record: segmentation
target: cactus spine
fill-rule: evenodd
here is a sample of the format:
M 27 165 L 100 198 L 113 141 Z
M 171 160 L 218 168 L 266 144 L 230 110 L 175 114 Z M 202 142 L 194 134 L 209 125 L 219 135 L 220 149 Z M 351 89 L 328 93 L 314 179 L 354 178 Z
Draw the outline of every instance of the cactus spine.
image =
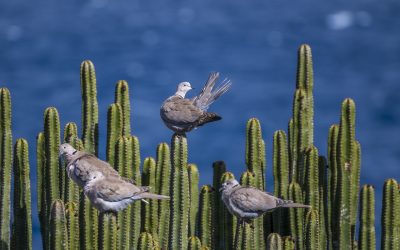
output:
M 194 164 L 188 164 L 189 189 L 190 195 L 190 204 L 189 225 L 189 235 L 192 236 L 196 234 L 196 224 L 198 215 L 199 207 L 199 172 L 196 165 Z
M 362 250 L 372 250 L 376 249 L 375 228 L 375 203 L 374 190 L 373 186 L 369 185 L 364 185 L 361 190 L 360 198 L 360 214 L 359 219 L 360 217 L 359 241 L 359 248 Z
M 9 90 L 6 88 L 0 88 L 0 159 L 0 243 L 0 249 L 10 249 L 10 200 L 11 182 L 12 160 L 12 142 L 11 119 L 11 98 Z
M 68 244 L 66 224 L 65 209 L 63 201 L 59 199 L 55 199 L 51 207 L 50 222 L 50 249 L 55 250 L 59 250 L 68 249 Z
M 82 98 L 82 119 L 83 129 L 82 138 L 85 150 L 94 154 L 98 156 L 98 108 L 97 95 L 96 80 L 95 69 L 93 64 L 90 60 L 86 60 L 82 62 L 80 70 L 80 75 Z
M 186 249 L 188 244 L 188 234 L 189 212 L 190 203 L 189 190 L 189 181 L 187 167 L 187 157 L 188 153 L 187 148 L 187 140 L 185 136 L 175 134 L 172 138 L 172 178 L 170 192 L 171 197 L 170 204 L 170 228 L 171 232 L 169 236 L 169 249 Z
M 206 185 L 201 188 L 200 197 L 200 203 L 198 227 L 198 234 L 203 246 L 205 246 L 211 249 L 215 249 L 215 210 L 214 206 L 215 198 L 215 191 L 210 185 Z
M 105 250 L 112 249 L 117 249 L 118 244 L 117 223 L 115 214 L 100 213 L 99 220 L 99 232 L 98 243 L 99 249 Z
M 383 201 L 382 214 L 381 221 L 382 229 L 381 250 L 400 249 L 400 197 L 399 186 L 396 180 L 392 179 L 388 179 L 384 184 L 383 193 Z
M 157 174 L 156 179 L 157 183 L 157 190 L 159 194 L 164 195 L 169 195 L 170 189 L 169 184 L 171 173 L 171 167 L 170 152 L 168 144 L 162 142 L 157 148 L 157 154 L 156 165 Z M 169 201 L 163 200 L 158 200 L 159 207 L 158 211 L 159 213 L 158 232 L 160 247 L 164 249 L 168 247 L 169 226 L 170 210 L 170 206 Z
M 129 95 L 129 88 L 128 84 L 125 80 L 121 80 L 117 82 L 115 92 L 115 103 L 119 104 L 121 108 L 122 112 L 122 133 L 125 137 L 131 134 L 130 114 L 131 110 Z
M 30 170 L 28 151 L 28 142 L 24 139 L 18 139 L 15 144 L 14 149 L 14 159 L 13 163 L 14 173 L 14 203 L 13 210 L 14 220 L 12 228 L 13 240 L 13 249 L 32 249 L 32 226 L 31 209 L 30 176 L 29 178 Z
M 157 239 L 158 219 L 158 200 L 148 200 L 149 204 L 142 203 L 142 231 L 150 233 L 153 237 L 153 238 Z M 156 163 L 154 159 L 149 157 L 144 160 L 142 178 L 142 184 L 145 186 L 149 186 L 151 190 L 155 190 L 156 182 Z

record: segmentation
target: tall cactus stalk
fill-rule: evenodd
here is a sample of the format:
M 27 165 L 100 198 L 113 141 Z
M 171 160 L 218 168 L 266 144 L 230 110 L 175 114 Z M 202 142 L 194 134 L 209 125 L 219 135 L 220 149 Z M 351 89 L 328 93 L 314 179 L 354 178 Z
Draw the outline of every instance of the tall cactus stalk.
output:
M 286 199 L 288 198 L 289 178 L 289 163 L 286 136 L 285 132 L 281 130 L 274 132 L 273 147 L 273 164 L 274 186 L 274 195 L 281 198 Z M 288 211 L 280 209 L 273 212 L 273 231 L 283 235 L 288 233 L 284 230 L 288 228 Z
M 190 238 L 189 236 L 188 245 L 188 250 L 201 250 L 201 246 L 202 248 L 201 242 L 199 238 L 195 236 L 191 236 Z
M 320 249 L 324 249 L 328 247 L 328 232 L 330 229 L 327 223 L 328 218 L 327 207 L 328 202 L 327 197 L 328 192 L 327 169 L 327 159 L 323 156 L 318 156 L 318 165 L 319 181 L 318 179 L 319 187 L 319 206 L 318 210 L 319 228 L 319 234 L 320 240 L 319 238 Z
M 140 231 L 148 232 L 156 239 L 158 238 L 157 234 L 158 224 L 158 200 L 149 200 L 148 203 L 150 204 L 142 203 L 142 230 Z M 156 163 L 154 159 L 149 157 L 144 160 L 142 176 L 142 184 L 145 186 L 149 186 L 151 190 L 155 190 L 156 182 Z
M 318 151 L 316 147 L 312 146 L 313 147 L 308 148 L 305 154 L 305 161 L 304 165 L 305 173 L 303 180 L 305 203 L 312 206 L 316 211 L 319 211 L 320 199 L 319 201 L 320 196 L 319 187 L 319 164 Z
M 296 245 L 296 249 L 300 249 L 298 250 L 304 249 L 303 246 L 304 238 L 303 240 L 304 232 L 304 210 L 302 209 L 289 209 L 290 221 L 290 228 L 291 236 L 295 239 Z M 299 184 L 295 182 L 292 182 L 289 186 L 289 199 L 297 203 L 303 204 L 304 202 L 303 194 L 301 188 Z
M 187 140 L 185 136 L 175 134 L 172 138 L 172 178 L 170 192 L 171 197 L 170 204 L 170 226 L 169 249 L 186 249 L 188 244 L 188 235 L 189 213 L 190 206 L 189 187 L 189 181 L 187 167 L 187 157 L 188 153 L 187 148 Z
M 224 225 L 224 220 L 223 209 L 224 205 L 221 199 L 221 192 L 220 194 L 219 190 L 221 187 L 221 179 L 222 175 L 226 172 L 226 166 L 224 162 L 222 161 L 218 161 L 213 163 L 213 186 L 214 190 L 216 190 L 214 198 L 215 214 L 215 228 L 216 226 L 215 233 L 215 247 L 218 249 L 228 249 L 224 245 L 223 233 Z
M 319 236 L 319 232 L 318 211 L 314 209 L 311 209 L 307 214 L 306 222 L 305 239 L 305 249 L 308 250 L 320 249 L 320 245 L 319 241 L 320 237 Z
M 138 202 L 134 202 L 131 206 L 130 204 L 131 212 L 130 237 L 130 242 L 131 248 L 134 248 L 137 244 L 139 238 L 141 222 L 141 218 L 140 214 L 141 208 L 141 204 Z M 127 165 L 133 169 L 133 173 L 132 178 L 137 185 L 141 185 L 141 180 L 140 167 L 141 161 L 140 150 L 140 146 L 138 138 L 134 136 L 130 137 L 132 148 L 130 153 L 131 155 L 132 163 Z
M 121 80 L 117 82 L 115 90 L 115 103 L 118 103 L 121 107 L 123 120 L 122 118 L 122 133 L 125 137 L 131 134 L 131 130 L 130 117 L 131 108 L 129 96 L 129 88 L 128 84 L 125 80 Z
M 83 128 L 82 139 L 84 144 L 85 150 L 98 156 L 98 110 L 97 93 L 96 80 L 95 69 L 93 64 L 90 60 L 86 60 L 82 62 L 80 70 L 80 77 L 82 97 L 82 122 Z
M 46 191 L 47 193 L 46 182 L 46 174 L 45 161 L 46 161 L 44 145 L 45 140 L 44 137 L 44 133 L 40 132 L 36 139 L 36 155 L 37 159 L 36 163 L 37 173 L 37 193 L 38 215 L 40 224 L 40 228 L 43 248 L 45 249 L 48 243 L 47 232 L 48 227 L 46 226 L 48 219 L 47 217 L 48 213 L 46 200 L 47 196 Z
M 383 188 L 382 213 L 381 221 L 382 229 L 381 250 L 400 249 L 400 197 L 399 186 L 396 180 L 392 179 L 388 179 L 385 183 Z
M 190 195 L 190 204 L 189 225 L 189 235 L 192 236 L 196 234 L 196 224 L 198 216 L 199 206 L 199 172 L 197 166 L 194 164 L 188 164 L 189 189 Z
M 229 212 L 224 204 L 222 204 L 222 217 L 223 219 L 221 232 L 223 233 L 222 237 L 223 243 L 223 248 L 218 248 L 221 249 L 227 249 L 229 250 L 234 249 L 234 244 L 235 236 L 237 225 L 237 218 L 234 216 Z M 220 183 L 223 183 L 229 180 L 235 179 L 235 176 L 230 172 L 226 172 L 222 174 Z
M 150 233 L 146 232 L 142 232 L 139 237 L 137 248 L 134 249 L 143 250 L 149 250 L 158 249 L 158 244 L 157 242 Z
M 168 144 L 162 142 L 157 148 L 157 153 L 156 166 L 157 174 L 156 179 L 157 183 L 157 192 L 162 195 L 169 195 L 170 188 L 169 184 L 171 176 L 171 167 L 170 152 Z M 159 242 L 161 248 L 165 249 L 168 247 L 169 225 L 170 210 L 170 206 L 169 201 L 165 200 L 158 200 L 159 208 L 158 210 L 159 214 L 158 230 Z
M 18 139 L 15 144 L 14 149 L 14 159 L 13 163 L 14 173 L 14 203 L 13 210 L 14 220 L 12 228 L 12 249 L 32 249 L 32 229 L 31 204 L 30 169 L 28 151 L 28 142 L 24 139 Z
M 107 116 L 107 150 L 106 159 L 108 163 L 110 163 L 111 166 L 115 167 L 115 160 L 116 144 L 119 138 L 122 134 L 122 122 L 123 116 L 121 108 L 122 107 L 118 104 L 113 103 L 109 106 Z
M 11 182 L 12 160 L 12 142 L 11 119 L 11 98 L 9 90 L 6 88 L 0 88 L 0 159 L 0 249 L 10 249 L 10 200 Z
M 113 214 L 101 213 L 99 217 L 99 230 L 98 245 L 101 250 L 117 249 L 118 243 L 117 224 L 117 220 L 115 215 Z
M 209 247 L 211 249 L 215 249 L 215 209 L 214 205 L 215 199 L 215 191 L 210 185 L 206 185 L 201 188 L 200 196 L 199 211 L 198 230 L 198 234 L 203 246 Z
M 50 249 L 55 250 L 61 250 L 68 249 L 67 229 L 65 213 L 65 209 L 63 201 L 59 199 L 55 199 L 51 207 L 50 222 Z
M 370 185 L 364 185 L 361 190 L 360 198 L 360 214 L 359 218 L 360 222 L 359 237 L 359 250 L 376 250 L 375 225 L 375 202 L 374 187 Z
M 79 234 L 79 204 L 74 202 L 68 202 L 66 203 L 65 204 L 65 209 L 66 217 L 67 229 L 68 245 L 70 250 L 79 250 L 79 241 L 80 243 Z
M 80 249 L 85 250 L 93 250 L 98 248 L 98 218 L 99 214 L 97 210 L 93 207 L 88 199 L 83 192 L 80 193 L 79 212 L 79 229 Z
M 282 250 L 295 250 L 295 242 L 293 238 L 289 236 L 286 236 L 282 238 Z
M 281 250 L 282 248 L 282 240 L 279 234 L 275 233 L 271 233 L 267 238 L 267 250 Z

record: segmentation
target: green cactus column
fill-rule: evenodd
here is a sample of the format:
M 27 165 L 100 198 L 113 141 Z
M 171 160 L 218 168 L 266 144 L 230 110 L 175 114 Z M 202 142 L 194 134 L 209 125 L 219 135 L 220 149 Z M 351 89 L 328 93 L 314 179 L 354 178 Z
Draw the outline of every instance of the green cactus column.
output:
M 194 164 L 188 164 L 189 189 L 190 195 L 190 203 L 189 224 L 189 235 L 192 236 L 196 234 L 196 224 L 198 216 L 199 206 L 199 172 L 197 166 Z
M 46 201 L 47 196 L 46 179 L 45 163 L 46 159 L 45 155 L 44 142 L 45 141 L 43 132 L 40 132 L 36 139 L 36 151 L 37 159 L 36 163 L 37 173 L 37 194 L 38 216 L 39 217 L 41 236 L 44 250 L 48 243 L 47 234 L 47 217 L 46 217 L 48 213 L 47 208 L 48 207 Z
M 158 237 L 157 233 L 158 225 L 158 200 L 148 200 L 148 204 L 142 202 L 142 231 L 152 234 L 153 238 L 157 239 Z M 155 160 L 151 157 L 147 157 L 144 161 L 143 167 L 142 178 L 142 184 L 145 186 L 149 186 L 151 190 L 155 190 L 156 182 L 156 164 Z
M 142 232 L 139 237 L 137 248 L 134 249 L 143 250 L 150 250 L 159 249 L 158 247 L 158 243 L 153 237 L 150 233 L 146 232 Z
M 201 250 L 202 244 L 201 246 L 201 242 L 199 238 L 195 236 L 191 236 L 190 238 L 189 236 L 188 249 L 189 250 Z
M 222 228 L 217 230 L 221 230 L 222 234 L 223 248 L 219 248 L 222 249 L 227 249 L 229 250 L 234 249 L 235 234 L 237 230 L 237 218 L 230 213 L 226 207 L 225 204 L 222 204 L 222 218 L 223 220 L 221 224 L 222 224 Z M 223 183 L 229 180 L 234 179 L 235 179 L 235 176 L 230 172 L 226 172 L 222 174 L 220 183 Z
M 215 191 L 210 185 L 206 185 L 201 188 L 200 196 L 199 209 L 199 219 L 197 228 L 199 237 L 202 243 L 202 246 L 205 246 L 211 249 L 215 249 L 215 209 L 214 205 L 215 199 Z
M 375 202 L 374 187 L 370 185 L 364 185 L 361 190 L 360 198 L 360 213 L 359 217 L 360 223 L 358 244 L 360 250 L 376 250 L 375 225 Z
M 289 209 L 290 223 L 290 232 L 291 236 L 295 239 L 296 245 L 296 249 L 300 250 L 305 248 L 303 244 L 304 242 L 304 209 Z M 295 182 L 292 182 L 289 186 L 289 200 L 291 200 L 297 203 L 304 204 L 303 192 L 299 184 Z
M 305 241 L 305 249 L 308 250 L 320 249 L 320 245 L 319 240 L 320 239 L 319 235 L 319 231 L 318 214 L 317 210 L 311 209 L 307 214 L 306 220 Z
M 169 249 L 187 249 L 188 243 L 189 209 L 190 211 L 189 181 L 187 167 L 187 158 L 188 154 L 187 147 L 187 140 L 185 136 L 174 134 L 172 138 L 172 177 L 171 185 L 170 215 L 170 226 L 169 245 Z
M 0 249 L 10 249 L 10 200 L 11 182 L 12 160 L 12 142 L 11 119 L 11 99 L 9 90 L 6 88 L 0 88 L 0 159 L 1 164 L 0 167 L 0 243 Z
M 388 179 L 385 183 L 383 189 L 382 211 L 381 224 L 382 233 L 381 242 L 381 249 L 383 250 L 400 249 L 400 196 L 399 185 L 396 180 L 392 179 Z
M 171 168 L 170 152 L 168 144 L 162 143 L 158 145 L 157 149 L 156 168 L 157 172 L 156 181 L 157 189 L 157 193 L 163 195 L 169 195 L 170 188 Z M 169 227 L 170 205 L 168 200 L 158 200 L 159 207 L 158 210 L 159 213 L 158 218 L 159 218 L 158 227 L 159 244 L 162 249 L 166 249 L 168 247 Z
M 82 97 L 82 121 L 83 129 L 82 138 L 85 150 L 98 156 L 98 110 L 97 93 L 96 80 L 95 69 L 93 64 L 90 60 L 86 60 L 82 62 L 80 70 L 80 77 Z
M 99 212 L 93 207 L 88 199 L 83 192 L 80 193 L 79 212 L 79 237 L 80 249 L 85 250 L 93 250 L 98 249 L 98 220 Z
M 109 106 L 107 116 L 107 150 L 106 159 L 109 164 L 115 168 L 115 160 L 116 144 L 118 140 L 122 135 L 122 131 L 123 125 L 122 127 L 123 116 L 121 108 L 122 107 L 118 104 L 113 103 Z
M 59 199 L 56 199 L 53 203 L 51 207 L 50 222 L 50 249 L 55 250 L 61 250 L 68 249 L 68 243 L 66 225 L 65 209 L 63 201 Z
M 293 238 L 289 236 L 286 236 L 282 238 L 282 250 L 295 250 L 295 242 Z
M 130 244 L 132 249 L 137 245 L 140 233 L 141 219 L 140 211 L 141 211 L 141 202 L 135 202 L 130 205 L 131 211 L 130 237 Z M 141 178 L 140 167 L 141 163 L 140 146 L 138 138 L 134 136 L 131 136 L 130 139 L 132 146 L 130 153 L 131 154 L 130 158 L 132 159 L 132 163 L 126 166 L 131 166 L 133 175 L 132 174 L 132 179 L 135 181 L 136 185 L 141 185 Z
M 79 234 L 79 203 L 71 202 L 67 202 L 65 205 L 65 215 L 66 217 L 67 229 L 68 245 L 70 250 L 79 250 L 79 241 L 80 243 Z
M 222 161 L 218 161 L 213 163 L 213 187 L 215 191 L 214 201 L 215 211 L 215 228 L 216 226 L 215 235 L 215 247 L 218 249 L 227 249 L 228 247 L 224 245 L 225 242 L 223 237 L 224 233 L 224 220 L 223 209 L 224 205 L 221 199 L 221 192 L 220 194 L 219 190 L 221 187 L 221 179 L 222 175 L 226 172 L 226 166 L 224 162 Z
M 282 248 L 282 240 L 279 234 L 275 233 L 271 233 L 267 238 L 267 250 L 281 250 Z
M 32 225 L 31 210 L 30 175 L 30 169 L 28 151 L 28 142 L 24 139 L 18 139 L 15 144 L 14 149 L 14 159 L 13 163 L 14 173 L 14 202 L 13 211 L 14 219 L 12 229 L 12 249 L 32 249 Z
M 116 246 L 118 246 L 118 239 L 117 220 L 115 214 L 100 213 L 99 220 L 99 230 L 98 245 L 99 249 L 104 250 L 109 250 L 120 249 Z
M 115 103 L 119 104 L 121 106 L 122 116 L 123 117 L 122 122 L 122 133 L 125 137 L 131 134 L 131 130 L 130 117 L 131 108 L 129 94 L 129 88 L 128 84 L 125 80 L 121 80 L 117 82 L 115 90 Z

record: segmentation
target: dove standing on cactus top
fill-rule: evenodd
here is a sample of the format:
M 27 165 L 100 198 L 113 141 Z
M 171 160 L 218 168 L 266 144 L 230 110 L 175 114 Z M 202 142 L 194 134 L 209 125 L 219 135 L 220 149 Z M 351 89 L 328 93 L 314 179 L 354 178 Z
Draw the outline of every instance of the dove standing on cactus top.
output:
M 271 212 L 278 208 L 310 208 L 312 206 L 295 203 L 289 200 L 284 200 L 276 197 L 266 192 L 260 190 L 253 187 L 245 187 L 241 186 L 237 180 L 231 179 L 222 184 L 220 191 L 222 191 L 221 197 L 223 201 L 230 213 L 238 218 L 241 224 L 245 223 L 250 223 L 250 220 L 258 217 L 267 212 Z
M 172 96 L 165 100 L 160 109 L 160 115 L 166 126 L 177 133 L 183 133 L 188 132 L 207 123 L 223 119 L 215 113 L 207 112 L 208 109 L 211 104 L 222 95 L 228 91 L 231 85 L 230 81 L 226 79 L 222 82 L 221 86 L 214 91 L 213 88 L 219 76 L 219 72 L 211 73 L 204 87 L 199 95 L 191 99 L 185 99 L 186 93 L 192 89 L 190 82 L 183 82 L 179 84 L 176 93 Z
M 120 176 L 116 170 L 108 163 L 99 159 L 95 156 L 86 152 L 78 151 L 69 144 L 65 143 L 65 144 L 60 145 L 60 156 L 63 156 L 67 165 L 66 170 L 69 178 L 73 180 L 77 184 L 84 189 L 84 193 L 91 202 L 93 206 L 102 212 L 117 212 L 124 209 L 130 204 L 137 200 L 150 199 L 169 199 L 168 196 L 154 194 L 149 192 L 149 187 L 139 186 L 134 185 L 134 181 Z

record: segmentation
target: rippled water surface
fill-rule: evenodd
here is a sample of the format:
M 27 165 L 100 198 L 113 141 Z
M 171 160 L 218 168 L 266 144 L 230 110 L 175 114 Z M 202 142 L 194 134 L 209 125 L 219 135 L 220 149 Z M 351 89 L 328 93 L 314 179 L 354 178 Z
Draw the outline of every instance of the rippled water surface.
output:
M 352 97 L 357 103 L 357 124 L 356 135 L 362 146 L 362 163 L 361 184 L 370 183 L 377 188 L 377 225 L 379 224 L 382 186 L 385 179 L 394 177 L 400 180 L 400 60 L 400 1 L 332 1 L 241 1 L 237 0 L 169 1 L 27 1 L 0 1 L 0 85 L 11 89 L 13 105 L 13 136 L 27 138 L 30 144 L 33 192 L 33 202 L 36 202 L 35 136 L 42 128 L 43 110 L 49 106 L 55 106 L 60 112 L 62 126 L 69 121 L 80 123 L 81 102 L 79 79 L 79 66 L 82 60 L 89 59 L 94 62 L 97 72 L 100 115 L 100 139 L 101 157 L 105 157 L 106 109 L 114 98 L 114 87 L 117 80 L 126 79 L 130 84 L 133 133 L 139 137 L 143 157 L 154 155 L 158 142 L 170 140 L 171 133 L 162 123 L 159 117 L 159 107 L 163 100 L 174 92 L 178 81 L 189 81 L 200 90 L 210 71 L 219 71 L 235 83 L 230 91 L 209 109 L 223 115 L 223 120 L 203 127 L 189 134 L 189 161 L 199 165 L 202 185 L 211 182 L 213 160 L 226 160 L 229 169 L 239 176 L 244 169 L 245 124 L 250 117 L 257 117 L 262 121 L 263 135 L 267 143 L 268 187 L 272 191 L 271 155 L 273 131 L 286 128 L 291 111 L 295 80 L 297 46 L 303 43 L 311 44 L 313 50 L 315 81 L 315 143 L 321 154 L 326 154 L 327 134 L 330 125 L 338 122 L 341 102 L 346 97 Z M 40 235 L 36 207 L 33 203 L 35 249 L 40 247 Z

